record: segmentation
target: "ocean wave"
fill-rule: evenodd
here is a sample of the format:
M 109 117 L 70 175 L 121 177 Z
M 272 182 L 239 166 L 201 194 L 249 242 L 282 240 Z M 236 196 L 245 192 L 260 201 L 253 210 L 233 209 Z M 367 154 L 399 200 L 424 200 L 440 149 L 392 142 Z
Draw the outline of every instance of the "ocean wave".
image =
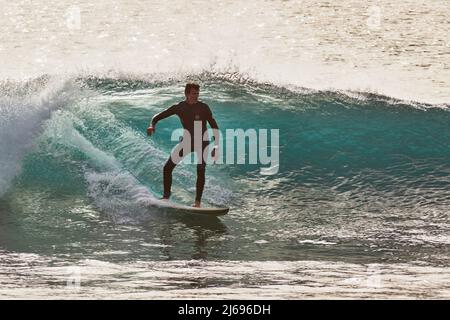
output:
M 252 194 L 256 192 L 273 197 L 305 188 L 321 190 L 325 198 L 331 194 L 350 195 L 354 205 L 365 205 L 368 199 L 376 199 L 401 197 L 400 204 L 417 206 L 419 197 L 427 199 L 429 206 L 449 199 L 450 148 L 448 142 L 450 138 L 448 105 L 434 105 L 403 101 L 366 92 L 317 91 L 302 88 L 284 87 L 268 83 L 260 83 L 238 73 L 220 74 L 202 73 L 194 75 L 154 75 L 147 77 L 136 77 L 132 75 L 117 75 L 113 77 L 85 76 L 62 81 L 46 78 L 25 83 L 13 90 L 10 83 L 3 86 L 5 93 L 2 99 L 1 120 L 2 153 L 1 190 L 5 191 L 19 171 L 21 160 L 27 152 L 42 152 L 61 160 L 69 159 L 83 172 L 119 172 L 124 167 L 145 182 L 154 194 L 161 193 L 162 178 L 161 169 L 173 146 L 169 133 L 180 126 L 177 119 L 166 120 L 159 128 L 158 135 L 149 140 L 145 135 L 145 129 L 152 115 L 183 99 L 182 93 L 186 81 L 196 81 L 202 85 L 201 98 L 211 106 L 222 129 L 276 128 L 280 130 L 280 171 L 278 175 L 263 178 L 258 174 L 259 168 L 251 164 L 211 166 L 204 198 L 214 203 L 225 203 L 238 194 Z M 180 165 L 174 180 L 175 197 L 182 201 L 188 201 L 194 188 L 195 172 L 189 165 Z M 264 182 L 255 188 L 255 180 Z M 306 192 L 313 197 L 318 194 Z

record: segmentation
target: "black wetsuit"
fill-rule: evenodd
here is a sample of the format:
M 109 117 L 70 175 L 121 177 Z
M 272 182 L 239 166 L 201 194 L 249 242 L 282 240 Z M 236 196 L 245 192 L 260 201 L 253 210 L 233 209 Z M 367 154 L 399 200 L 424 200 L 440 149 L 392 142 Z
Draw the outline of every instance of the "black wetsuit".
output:
M 194 104 L 189 104 L 185 101 L 183 101 L 178 104 L 172 106 L 166 110 L 154 116 L 152 120 L 152 125 L 154 128 L 157 122 L 172 115 L 178 115 L 183 126 L 190 134 L 191 140 L 189 152 L 183 153 L 183 149 L 181 148 L 179 143 L 172 153 L 179 152 L 180 159 L 182 158 L 191 152 L 195 151 L 199 160 L 197 167 L 196 196 L 196 201 L 201 201 L 205 181 L 206 159 L 203 159 L 203 151 L 208 145 L 210 141 L 203 141 L 203 135 L 207 129 L 206 122 L 208 122 L 213 129 L 218 129 L 218 126 L 208 105 L 199 101 Z M 172 159 L 173 154 L 171 154 L 164 167 L 163 173 L 164 193 L 163 198 L 169 198 L 171 189 L 172 179 L 172 171 L 178 163 L 178 161 L 174 162 Z M 201 121 L 202 132 L 202 137 L 200 137 L 202 144 L 201 150 L 194 150 L 194 139 L 199 139 L 198 137 L 194 137 L 194 125 L 195 121 Z

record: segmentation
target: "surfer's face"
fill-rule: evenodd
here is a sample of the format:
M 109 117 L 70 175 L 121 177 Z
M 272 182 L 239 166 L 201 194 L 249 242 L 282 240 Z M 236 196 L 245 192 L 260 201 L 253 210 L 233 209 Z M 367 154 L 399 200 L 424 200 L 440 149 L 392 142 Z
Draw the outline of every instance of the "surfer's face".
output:
M 198 102 L 199 92 L 199 90 L 193 89 L 191 89 L 186 95 L 186 99 L 188 104 L 193 104 Z

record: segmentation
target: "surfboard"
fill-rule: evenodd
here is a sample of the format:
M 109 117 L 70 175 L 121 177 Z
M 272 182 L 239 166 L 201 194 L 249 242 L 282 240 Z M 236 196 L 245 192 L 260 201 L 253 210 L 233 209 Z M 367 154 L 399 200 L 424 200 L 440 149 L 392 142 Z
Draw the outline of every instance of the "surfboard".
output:
M 189 214 L 200 214 L 206 216 L 221 216 L 226 214 L 229 212 L 229 208 L 225 207 L 201 207 L 199 208 L 185 205 L 176 203 L 170 201 L 166 201 L 160 200 L 157 204 L 158 207 L 166 209 L 173 212 Z

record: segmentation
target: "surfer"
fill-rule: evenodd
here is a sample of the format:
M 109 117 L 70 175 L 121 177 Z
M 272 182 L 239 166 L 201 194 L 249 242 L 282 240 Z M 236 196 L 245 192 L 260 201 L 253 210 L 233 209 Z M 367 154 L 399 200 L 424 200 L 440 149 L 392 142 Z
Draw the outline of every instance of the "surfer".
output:
M 192 152 L 196 152 L 197 156 L 197 170 L 196 193 L 195 201 L 192 207 L 200 207 L 205 181 L 206 162 L 204 149 L 209 147 L 209 139 L 204 141 L 205 132 L 207 131 L 206 122 L 208 122 L 213 130 L 215 136 L 213 136 L 215 145 L 212 152 L 212 158 L 215 162 L 218 158 L 219 143 L 218 126 L 208 105 L 198 100 L 200 88 L 198 84 L 188 83 L 185 87 L 185 94 L 186 100 L 179 103 L 155 115 L 152 119 L 150 125 L 147 129 L 147 133 L 149 136 L 154 133 L 157 122 L 170 116 L 175 115 L 179 117 L 184 129 L 184 134 L 182 140 L 173 150 L 163 169 L 163 182 L 164 188 L 163 199 L 168 200 L 171 194 L 172 172 L 175 167 L 184 157 Z M 201 131 L 193 129 L 200 125 Z

